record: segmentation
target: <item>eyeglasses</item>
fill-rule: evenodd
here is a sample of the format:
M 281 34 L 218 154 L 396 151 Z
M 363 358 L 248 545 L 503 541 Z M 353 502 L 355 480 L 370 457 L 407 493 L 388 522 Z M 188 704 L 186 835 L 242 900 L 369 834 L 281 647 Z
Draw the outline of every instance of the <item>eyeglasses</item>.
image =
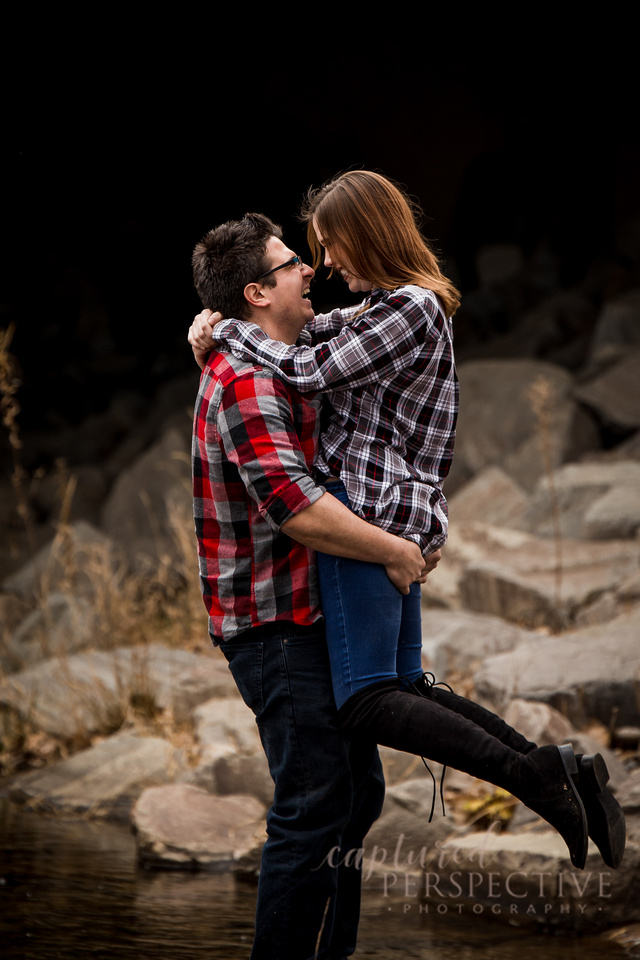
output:
M 296 255 L 284 263 L 277 266 L 267 271 L 258 277 L 254 282 L 258 282 L 274 272 L 281 269 L 291 266 L 295 265 L 299 266 L 303 266 L 303 262 L 301 257 Z

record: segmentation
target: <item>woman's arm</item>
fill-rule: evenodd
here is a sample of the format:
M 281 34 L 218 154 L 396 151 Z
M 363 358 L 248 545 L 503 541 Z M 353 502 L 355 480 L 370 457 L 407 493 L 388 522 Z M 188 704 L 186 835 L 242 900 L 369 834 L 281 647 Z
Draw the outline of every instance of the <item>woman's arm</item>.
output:
M 368 310 L 360 314 L 343 327 L 338 335 L 313 346 L 291 346 L 272 340 L 255 324 L 244 321 L 223 321 L 215 328 L 215 339 L 225 348 L 245 359 L 262 364 L 279 373 L 284 380 L 303 392 L 347 389 L 372 383 L 406 369 L 415 360 L 427 341 L 438 342 L 449 337 L 445 322 L 435 297 L 430 291 L 415 291 L 401 290 L 384 296 Z M 203 325 L 197 317 L 189 336 L 190 343 L 199 343 Z

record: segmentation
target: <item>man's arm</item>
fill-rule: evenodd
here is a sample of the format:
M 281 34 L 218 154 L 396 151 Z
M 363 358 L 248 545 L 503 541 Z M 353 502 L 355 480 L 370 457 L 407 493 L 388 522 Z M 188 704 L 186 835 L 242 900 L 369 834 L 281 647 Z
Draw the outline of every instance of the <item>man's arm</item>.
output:
M 417 544 L 398 537 L 359 518 L 335 498 L 325 493 L 312 479 L 293 423 L 291 398 L 285 384 L 265 371 L 238 378 L 226 388 L 224 399 L 217 411 L 216 422 L 229 460 L 237 465 L 246 489 L 269 524 L 311 549 L 384 565 L 394 585 L 406 594 L 412 582 L 422 581 L 428 570 Z M 428 564 L 435 564 L 429 557 Z
M 398 537 L 359 518 L 331 494 L 326 494 L 283 524 L 281 531 L 312 549 L 325 553 L 383 565 L 391 581 L 401 593 L 407 594 L 412 583 L 425 581 L 428 573 L 435 568 L 440 558 L 440 550 L 424 559 L 416 543 Z

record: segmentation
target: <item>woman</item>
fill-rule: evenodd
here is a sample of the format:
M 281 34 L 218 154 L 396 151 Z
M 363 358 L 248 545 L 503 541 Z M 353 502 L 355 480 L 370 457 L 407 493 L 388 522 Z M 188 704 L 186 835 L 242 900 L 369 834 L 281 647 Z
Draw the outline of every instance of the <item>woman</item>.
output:
M 270 340 L 259 327 L 240 321 L 217 325 L 214 339 L 245 358 L 269 366 L 300 391 L 324 391 L 328 401 L 327 425 L 322 429 L 317 466 L 319 482 L 363 518 L 420 545 L 425 555 L 437 551 L 447 538 L 447 509 L 441 486 L 451 465 L 458 403 L 458 388 L 453 355 L 451 318 L 460 300 L 418 229 L 412 205 L 394 183 L 370 171 L 353 171 L 340 175 L 309 196 L 303 212 L 316 268 L 324 254 L 325 265 L 342 276 L 351 291 L 367 294 L 360 306 L 316 316 L 310 327 L 312 346 L 290 346 Z M 602 757 L 576 759 L 570 746 L 539 748 L 482 707 L 428 682 L 421 665 L 420 585 L 414 584 L 405 597 L 390 582 L 382 566 L 318 554 L 318 573 L 336 701 L 344 727 L 367 734 L 380 743 L 452 766 L 507 789 L 554 825 L 563 834 L 575 866 L 584 867 L 587 851 L 587 809 L 590 832 L 610 867 L 619 865 L 624 847 L 624 818 L 606 787 L 608 776 Z M 210 346 L 210 317 L 200 314 L 188 337 L 194 347 Z

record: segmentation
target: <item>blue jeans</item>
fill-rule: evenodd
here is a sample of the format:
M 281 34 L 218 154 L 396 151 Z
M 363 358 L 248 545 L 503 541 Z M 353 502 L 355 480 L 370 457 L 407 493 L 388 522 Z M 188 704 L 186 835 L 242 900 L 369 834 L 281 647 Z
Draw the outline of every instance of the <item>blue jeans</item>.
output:
M 320 553 L 316 556 L 322 609 L 324 613 L 335 700 L 339 708 L 354 694 L 374 683 L 399 677 L 413 682 L 422 676 L 421 592 L 419 584 L 413 584 L 408 595 L 403 595 L 390 581 L 383 566 Z M 349 507 L 347 495 L 343 485 L 332 482 L 326 489 Z
M 300 628 L 291 623 L 269 624 L 220 645 L 244 701 L 254 712 L 274 785 L 274 800 L 267 817 L 267 840 L 263 849 L 257 900 L 255 937 L 251 960 L 342 960 L 354 953 L 360 911 L 361 871 L 350 862 L 341 862 L 348 851 L 363 848 L 365 834 L 381 813 L 384 794 L 384 781 L 376 744 L 350 737 L 340 731 L 331 687 L 330 672 L 323 627 Z

